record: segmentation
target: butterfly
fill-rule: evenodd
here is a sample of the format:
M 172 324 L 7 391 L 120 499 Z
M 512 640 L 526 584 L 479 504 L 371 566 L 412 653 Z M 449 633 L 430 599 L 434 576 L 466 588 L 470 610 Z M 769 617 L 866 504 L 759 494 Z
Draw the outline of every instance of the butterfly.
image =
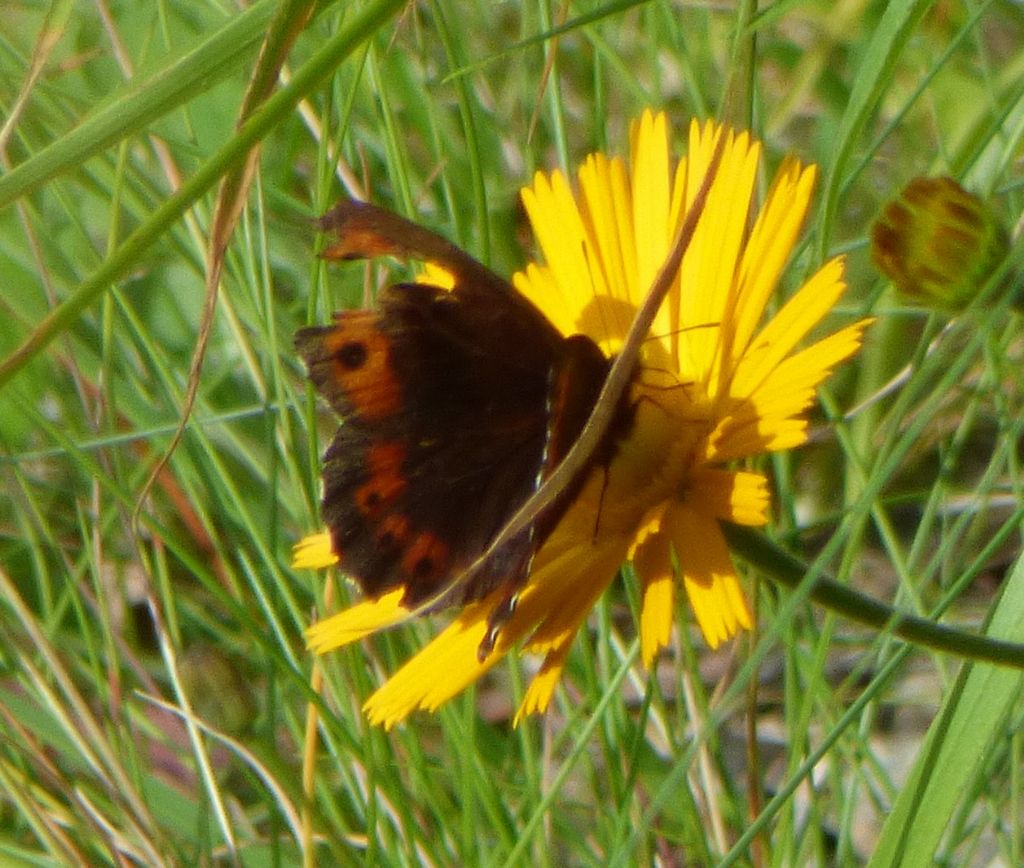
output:
M 423 283 L 401 283 L 383 288 L 373 309 L 335 313 L 332 324 L 300 329 L 294 343 L 317 390 L 342 421 L 322 460 L 322 515 L 341 568 L 371 598 L 402 587 L 402 606 L 427 611 L 475 602 L 502 588 L 480 656 L 486 656 L 502 623 L 510 616 L 535 554 L 571 501 L 581 476 L 562 488 L 549 507 L 476 565 L 469 579 L 461 579 L 565 456 L 590 416 L 612 363 L 587 335 L 564 336 L 510 283 L 440 236 L 385 209 L 353 200 L 341 203 L 318 221 L 322 230 L 337 233 L 338 241 L 320 256 L 345 260 L 389 255 L 422 260 L 441 267 L 454 281 L 450 289 Z M 628 429 L 630 409 L 623 398 L 600 449 L 591 456 L 591 463 L 610 461 L 616 439 Z
M 534 556 L 572 500 L 589 468 L 610 463 L 633 418 L 627 395 L 641 345 L 689 245 L 719 164 L 725 139 L 720 137 L 702 182 L 679 227 L 669 253 L 637 314 L 615 361 L 608 359 L 588 335 L 563 336 L 516 288 L 444 238 L 397 215 L 367 203 L 346 200 L 319 220 L 320 230 L 337 233 L 339 241 L 320 254 L 325 258 L 347 260 L 389 255 L 422 260 L 441 267 L 452 279 L 451 289 L 416 282 L 388 286 L 378 295 L 376 309 L 336 313 L 332 325 L 301 328 L 294 340 L 314 385 L 343 421 L 323 458 L 322 515 L 341 567 L 371 598 L 401 588 L 403 607 L 422 613 L 481 600 L 501 588 L 477 656 L 485 660 L 514 608 Z

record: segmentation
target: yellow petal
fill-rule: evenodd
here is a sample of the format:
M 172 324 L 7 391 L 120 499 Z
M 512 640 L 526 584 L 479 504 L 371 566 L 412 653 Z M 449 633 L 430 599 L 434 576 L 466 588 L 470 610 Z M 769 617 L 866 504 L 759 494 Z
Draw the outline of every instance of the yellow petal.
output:
M 821 340 L 781 362 L 765 381 L 759 392 L 783 396 L 799 392 L 806 392 L 813 395 L 813 390 L 828 377 L 836 365 L 853 355 L 862 344 L 864 330 L 872 320 L 862 320 Z
M 841 258 L 835 258 L 823 266 L 783 307 L 754 339 L 753 346 L 737 365 L 729 395 L 735 398 L 749 396 L 817 323 L 832 309 L 847 287 L 843 278 L 843 262 Z
M 808 424 L 807 419 L 769 416 L 752 415 L 746 424 L 742 424 L 736 419 L 728 419 L 721 430 L 708 443 L 707 461 L 716 463 L 736 460 L 752 456 L 795 447 L 806 441 Z
M 540 308 L 558 331 L 567 336 L 577 332 L 576 325 L 579 315 L 577 308 L 563 300 L 561 289 L 550 268 L 531 263 L 525 269 L 516 273 L 512 280 L 514 287 L 528 299 Z
M 528 642 L 527 649 L 533 653 L 544 652 L 563 643 L 574 635 L 601 595 L 617 574 L 626 554 L 628 541 L 620 537 L 609 540 L 599 539 L 570 551 L 538 571 L 520 600 L 513 618 L 516 623 L 533 623 L 537 625 Z
M 765 373 L 753 392 L 744 399 L 720 403 L 718 410 L 721 420 L 716 432 L 709 438 L 706 461 L 723 462 L 771 451 L 791 448 L 806 440 L 807 422 L 801 415 L 814 403 L 816 387 L 830 375 L 835 366 L 856 352 L 863 340 L 863 332 L 872 320 L 863 320 L 845 328 L 778 363 L 774 370 Z
M 440 265 L 430 262 L 425 262 L 422 267 L 416 278 L 417 283 L 425 284 L 435 286 L 442 289 L 449 290 L 453 289 L 455 285 L 455 279 L 451 272 Z
M 405 590 L 399 589 L 374 600 L 364 601 L 314 624 L 306 631 L 307 647 L 316 653 L 321 654 L 351 643 L 380 630 L 401 623 L 411 617 L 412 612 L 400 604 Z
M 540 669 L 529 685 L 525 696 L 514 718 L 513 725 L 517 727 L 524 717 L 536 713 L 542 713 L 547 709 L 555 688 L 560 680 L 572 642 L 571 635 L 567 640 L 554 647 L 548 652 Z
M 793 251 L 806 215 L 817 174 L 815 166 L 803 168 L 797 160 L 787 157 L 780 168 L 758 216 L 743 254 L 739 270 L 739 291 L 735 316 L 735 328 L 727 354 L 730 365 L 747 350 L 752 336 L 760 321 L 771 295 L 775 292 L 782 271 Z
M 622 161 L 595 154 L 588 157 L 579 173 L 581 209 L 588 240 L 585 252 L 591 274 L 589 285 L 591 296 L 583 308 L 577 324 L 578 330 L 591 336 L 607 355 L 617 353 L 631 325 L 635 308 L 636 280 L 634 237 L 631 209 L 631 192 Z
M 720 166 L 681 270 L 681 327 L 688 330 L 680 345 L 687 357 L 680 359 L 681 370 L 713 394 L 717 391 L 715 373 L 720 364 L 722 326 L 731 322 L 735 300 L 735 277 L 739 255 L 742 248 L 761 148 L 745 134 L 734 136 L 730 131 Z M 699 177 L 690 183 L 701 183 Z
M 329 532 L 322 532 L 306 536 L 293 547 L 292 567 L 296 569 L 313 569 L 330 567 L 338 563 L 338 558 L 332 550 Z
M 666 257 L 671 239 L 671 232 L 668 221 L 669 215 L 670 170 L 669 165 L 667 119 L 664 113 L 654 114 L 647 109 L 632 126 L 632 164 L 633 224 L 639 231 L 635 232 L 636 261 L 634 282 L 640 295 L 650 286 Z M 634 304 L 642 300 L 634 296 Z
M 649 537 L 638 547 L 633 559 L 633 564 L 642 584 L 642 598 L 640 630 L 642 661 L 647 668 L 651 667 L 659 650 L 668 644 L 674 619 L 675 591 L 675 580 L 670 550 L 670 538 L 665 534 L 659 533 Z
M 381 724 L 388 730 L 417 709 L 433 711 L 474 682 L 503 658 L 504 650 L 500 646 L 482 662 L 478 658 L 478 649 L 487 632 L 487 617 L 501 594 L 500 590 L 483 600 L 466 607 L 457 619 L 405 664 L 365 702 L 363 709 L 372 724 Z
M 639 547 L 652 535 L 660 532 L 664 513 L 668 506 L 668 500 L 663 500 L 650 510 L 639 525 L 627 554 L 627 559 L 633 560 Z
M 761 473 L 742 471 L 736 472 L 704 467 L 693 474 L 686 498 L 691 507 L 710 517 L 748 526 L 762 526 L 767 524 L 770 497 L 767 480 Z
M 751 620 L 725 541 L 715 520 L 682 504 L 670 510 L 666 516 L 684 581 L 684 587 L 697 622 L 709 646 L 714 648 L 737 633 L 740 628 L 750 628 Z
M 555 295 L 544 299 L 534 299 L 553 321 L 568 321 L 573 324 L 566 333 L 570 334 L 578 330 L 575 325 L 588 302 L 592 299 L 594 277 L 590 271 L 587 253 L 591 245 L 567 180 L 562 173 L 555 171 L 549 178 L 538 172 L 535 176 L 533 185 L 522 190 L 522 200 L 548 268 Z

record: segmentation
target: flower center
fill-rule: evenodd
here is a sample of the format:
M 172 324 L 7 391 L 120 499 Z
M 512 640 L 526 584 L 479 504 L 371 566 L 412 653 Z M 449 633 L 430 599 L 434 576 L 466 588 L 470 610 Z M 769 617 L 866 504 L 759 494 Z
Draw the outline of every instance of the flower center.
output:
M 635 411 L 628 435 L 618 442 L 603 485 L 598 524 L 601 533 L 631 532 L 648 512 L 661 503 L 681 499 L 688 486 L 688 480 L 703 452 L 703 443 L 713 427 L 708 407 L 693 403 L 692 387 L 676 382 L 669 386 L 665 374 L 643 370 L 630 391 L 629 399 Z

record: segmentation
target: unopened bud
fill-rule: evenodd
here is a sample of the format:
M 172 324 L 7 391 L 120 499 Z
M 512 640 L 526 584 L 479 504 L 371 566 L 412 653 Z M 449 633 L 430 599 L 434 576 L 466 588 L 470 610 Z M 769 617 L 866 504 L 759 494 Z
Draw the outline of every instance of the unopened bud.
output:
M 1005 231 L 983 201 L 948 177 L 931 178 L 919 177 L 911 181 L 899 195 L 886 206 L 871 229 L 871 255 L 876 266 L 909 301 L 920 305 L 951 310 L 963 309 L 985 284 L 1007 253 L 1008 241 Z

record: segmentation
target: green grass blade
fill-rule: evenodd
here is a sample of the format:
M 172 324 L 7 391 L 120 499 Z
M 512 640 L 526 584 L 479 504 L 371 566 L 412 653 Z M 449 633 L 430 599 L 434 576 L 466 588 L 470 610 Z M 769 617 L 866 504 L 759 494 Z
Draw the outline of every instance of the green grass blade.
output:
M 0 209 L 60 174 L 80 167 L 81 163 L 124 139 L 145 129 L 148 125 L 212 87 L 249 58 L 262 38 L 277 5 L 276 0 L 262 0 L 233 18 L 205 42 L 177 60 L 138 83 L 132 83 L 126 93 L 118 95 L 73 129 L 0 178 Z
M 820 259 L 825 260 L 841 189 L 847 183 L 846 168 L 861 139 L 861 134 L 882 94 L 891 84 L 894 69 L 906 44 L 916 31 L 919 22 L 933 4 L 933 0 L 900 0 L 887 5 L 884 13 L 866 48 L 850 93 L 849 99 L 836 136 L 837 142 L 836 152 L 823 187 L 818 229 L 821 246 L 819 252 Z
M 1005 725 L 1009 713 L 1019 701 L 1023 675 L 1018 671 L 976 663 L 967 663 L 929 732 L 909 779 L 901 791 L 883 828 L 880 840 L 869 866 L 873 868 L 924 866 L 935 864 L 935 856 L 956 809 L 964 795 L 973 791 L 976 777 L 993 745 L 1006 736 Z M 1024 560 L 1019 558 L 992 616 L 988 632 L 997 637 L 1024 637 Z

